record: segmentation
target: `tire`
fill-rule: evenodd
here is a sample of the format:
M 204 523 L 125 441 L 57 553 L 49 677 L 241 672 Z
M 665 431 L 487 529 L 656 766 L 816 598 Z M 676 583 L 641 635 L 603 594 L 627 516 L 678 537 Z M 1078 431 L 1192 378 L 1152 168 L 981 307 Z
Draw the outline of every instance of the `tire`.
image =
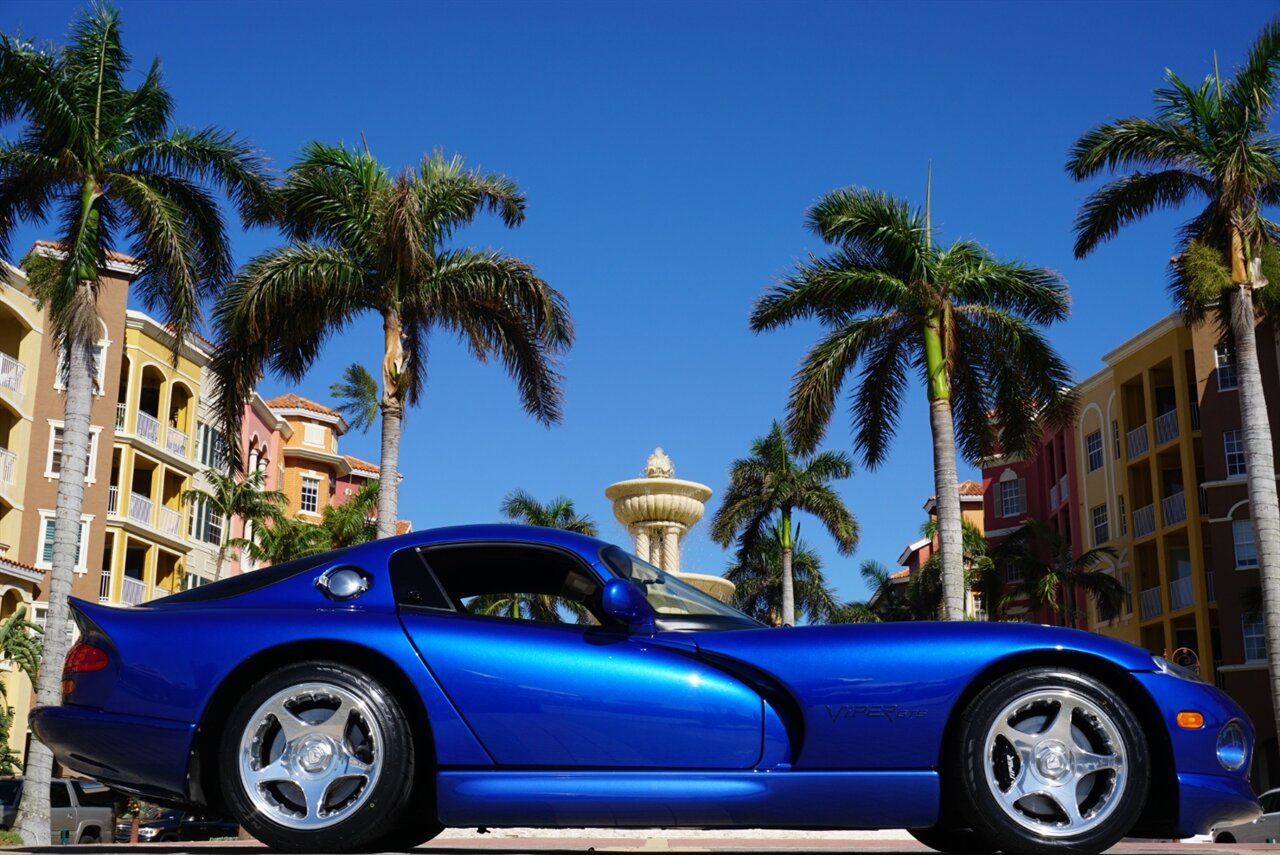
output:
M 997 679 L 978 694 L 961 715 L 954 767 L 958 771 L 961 811 L 978 834 L 1009 855 L 1081 855 L 1103 851 L 1119 841 L 1136 822 L 1144 806 L 1149 787 L 1150 767 L 1147 743 L 1131 710 L 1112 689 L 1084 673 L 1064 668 L 1030 668 Z
M 344 663 L 304 662 L 276 670 L 253 685 L 232 709 L 220 743 L 220 775 L 225 801 L 242 827 L 270 848 L 293 852 L 346 852 L 365 849 L 401 823 L 412 794 L 415 771 L 415 747 L 405 715 L 392 693 L 370 675 Z
M 998 850 L 972 829 L 938 825 L 929 828 L 921 829 L 908 829 L 908 833 L 919 842 L 928 847 L 948 855 L 990 855 Z
M 1233 835 L 1229 833 L 1221 833 L 1214 840 L 1215 843 L 1222 844 L 1233 844 L 1237 842 Z
M 101 842 L 100 833 L 95 829 L 90 829 L 82 833 L 78 841 L 79 845 L 96 845 Z

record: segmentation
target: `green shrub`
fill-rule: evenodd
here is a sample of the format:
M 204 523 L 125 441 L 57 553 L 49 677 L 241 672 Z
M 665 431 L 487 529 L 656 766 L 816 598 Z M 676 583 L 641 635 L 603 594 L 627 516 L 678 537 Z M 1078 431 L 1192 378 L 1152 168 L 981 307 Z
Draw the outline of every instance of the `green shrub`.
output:
M 24 842 L 20 835 L 16 831 L 8 830 L 0 830 L 0 846 L 21 846 Z

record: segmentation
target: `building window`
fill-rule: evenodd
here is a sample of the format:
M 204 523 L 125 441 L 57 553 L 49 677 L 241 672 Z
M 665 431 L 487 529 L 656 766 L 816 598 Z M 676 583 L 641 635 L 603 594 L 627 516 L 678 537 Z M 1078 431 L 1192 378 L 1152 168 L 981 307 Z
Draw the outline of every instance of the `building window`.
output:
M 1253 524 L 1251 519 L 1244 520 L 1234 520 L 1232 524 L 1236 569 L 1250 568 L 1257 568 L 1259 564 Z
M 1123 572 L 1124 600 L 1124 611 L 1126 615 L 1131 615 L 1133 611 L 1132 582 L 1130 572 Z
M 61 422 L 50 422 L 50 437 L 45 476 L 49 478 L 56 478 L 60 477 L 62 462 L 63 427 Z M 101 428 L 97 426 L 90 426 L 89 450 L 86 473 L 86 483 L 94 483 L 99 435 Z
M 1123 495 L 1117 497 L 1120 534 L 1123 535 L 1127 534 L 1127 520 L 1125 499 Z
M 102 396 L 105 385 L 105 344 L 99 343 L 93 347 L 94 379 L 94 395 Z M 68 373 L 68 368 L 65 349 L 59 347 L 57 369 L 55 381 L 55 388 L 60 391 L 65 391 L 67 387 Z
M 300 511 L 304 513 L 316 514 L 318 511 L 319 479 L 308 477 L 303 477 L 301 490 Z
M 304 435 L 303 440 L 304 444 L 319 447 L 324 447 L 325 443 L 325 429 L 321 424 L 308 423 L 304 423 Z
M 1086 452 L 1088 464 L 1088 470 L 1092 472 L 1102 468 L 1104 459 L 1102 436 L 1100 431 L 1096 431 L 1086 436 Z
M 1246 661 L 1266 661 L 1266 647 L 1263 620 L 1250 621 L 1242 617 L 1244 648 Z
M 1119 423 L 1113 420 L 1112 426 L 1113 430 L 1113 437 L 1114 455 L 1115 459 L 1119 460 L 1122 454 L 1121 447 L 1121 439 Z
M 189 532 L 190 536 L 203 542 L 214 545 L 221 545 L 223 530 L 223 515 L 209 504 L 208 500 L 203 498 L 197 500 L 192 510 Z
M 1005 576 L 1008 583 L 1014 584 L 1021 583 L 1024 579 L 1024 574 L 1022 564 L 1014 562 L 1006 566 Z
M 41 523 L 36 566 L 40 568 L 50 568 L 53 562 L 54 544 L 55 516 L 52 511 L 40 511 Z M 87 540 L 89 532 L 89 519 L 81 519 L 75 566 L 77 570 L 83 571 L 87 569 L 85 562 Z
M 1237 478 L 1244 477 L 1247 473 L 1241 430 L 1226 431 L 1223 435 L 1227 474 L 1228 478 Z
M 226 445 L 221 433 L 211 426 L 200 421 L 197 425 L 197 458 L 202 465 L 220 471 L 226 471 Z
M 1110 540 L 1108 515 L 1106 504 L 1104 504 L 1094 507 L 1091 511 L 1093 530 L 1093 538 L 1094 546 L 1101 546 Z
M 1025 479 L 1015 478 L 1010 480 L 999 482 L 1001 517 L 1015 517 L 1024 514 L 1026 510 Z
M 1234 360 L 1234 355 L 1229 347 L 1221 345 L 1215 348 L 1216 374 L 1218 391 L 1224 391 L 1236 389 L 1238 385 Z
M 183 590 L 190 590 L 207 584 L 210 580 L 194 573 L 184 573 Z

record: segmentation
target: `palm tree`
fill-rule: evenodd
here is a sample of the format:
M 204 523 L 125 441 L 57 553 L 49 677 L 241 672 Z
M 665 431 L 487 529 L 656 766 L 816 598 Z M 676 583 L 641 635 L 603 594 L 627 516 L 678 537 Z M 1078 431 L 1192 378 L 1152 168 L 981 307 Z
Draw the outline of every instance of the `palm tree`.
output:
M 879 621 L 895 621 L 915 619 L 915 610 L 906 596 L 906 585 L 898 583 L 893 578 L 894 574 L 880 562 L 873 560 L 865 560 L 860 567 L 860 574 L 872 593 L 863 606 Z M 843 622 L 869 622 L 864 621 L 841 621 Z M 848 606 L 854 606 L 859 604 L 852 603 Z
M 330 504 L 324 509 L 320 526 L 327 536 L 329 548 L 339 548 L 367 542 L 376 539 L 377 533 L 375 514 L 379 500 L 380 481 L 372 480 L 367 482 L 352 496 L 340 505 Z
M 1014 576 L 1023 579 L 1005 601 L 1026 597 L 1032 609 L 1051 608 L 1063 626 L 1077 626 L 1084 613 L 1076 599 L 1080 590 L 1095 600 L 1099 607 L 1118 612 L 1126 594 L 1123 584 L 1102 568 L 1102 564 L 1117 553 L 1110 547 L 1094 548 L 1074 557 L 1072 543 L 1060 533 L 1041 520 L 1032 519 L 1024 523 L 993 550 L 992 561 L 1007 576 L 1007 569 L 1016 568 Z
M 527 525 L 563 529 L 594 537 L 598 535 L 598 526 L 589 516 L 577 514 L 573 501 L 565 496 L 556 497 L 545 504 L 541 503 L 526 491 L 517 489 L 504 497 L 500 510 L 504 517 Z
M 181 498 L 183 502 L 201 506 L 219 514 L 224 523 L 224 534 L 219 543 L 215 567 L 215 581 L 221 579 L 226 560 L 231 550 L 244 544 L 244 540 L 227 537 L 232 519 L 238 515 L 248 528 L 259 529 L 270 519 L 280 512 L 286 502 L 285 493 L 265 489 L 265 470 L 257 470 L 239 477 L 211 468 L 205 470 L 204 476 L 210 489 L 194 488 L 183 491 Z
M 751 456 L 733 462 L 724 499 L 711 524 L 711 537 L 722 546 L 727 546 L 737 537 L 741 551 L 748 551 L 764 536 L 767 525 L 777 525 L 781 551 L 781 620 L 784 625 L 794 625 L 796 614 L 793 572 L 793 511 L 803 511 L 816 516 L 834 539 L 842 556 L 851 554 L 858 541 L 857 523 L 831 485 L 831 481 L 850 477 L 853 468 L 847 456 L 837 452 L 826 452 L 809 456 L 794 456 L 780 424 L 775 421 L 768 434 L 753 441 Z M 775 513 L 779 518 L 772 524 Z
M 330 548 L 329 534 L 322 526 L 299 519 L 278 514 L 269 519 L 267 524 L 255 528 L 253 538 L 242 542 L 240 546 L 257 562 L 276 564 L 325 551 Z
M 377 381 L 365 367 L 358 363 L 353 363 L 344 369 L 342 379 L 330 386 L 330 394 L 339 401 L 337 409 L 347 421 L 351 429 L 366 433 L 377 420 L 380 409 L 380 399 Z
M 1070 383 L 1070 371 L 1037 328 L 1066 318 L 1068 304 L 1066 284 L 1052 271 L 999 260 L 974 241 L 958 241 L 945 248 L 933 245 L 927 200 L 923 212 L 885 194 L 859 188 L 830 191 L 807 214 L 808 227 L 835 250 L 825 258 L 812 257 L 757 300 L 750 321 L 753 331 L 772 330 L 805 318 L 817 318 L 828 331 L 808 353 L 794 379 L 786 423 L 797 452 L 813 451 L 823 437 L 841 389 L 856 372 L 859 377 L 852 398 L 855 452 L 872 470 L 885 461 L 913 371 L 922 379 L 929 400 L 946 619 L 962 619 L 964 594 L 961 523 L 956 464 L 956 447 L 972 461 L 995 451 L 998 423 L 1000 446 L 1009 453 L 1028 451 L 1041 430 L 1041 420 L 1059 424 L 1070 418 L 1074 397 L 1062 391 Z
M 735 585 L 734 604 L 738 609 L 768 625 L 779 626 L 784 623 L 782 608 L 783 590 L 783 532 L 780 522 L 775 520 L 765 536 L 748 541 L 739 550 L 735 561 L 723 575 Z M 809 624 L 829 623 L 840 608 L 822 573 L 820 557 L 803 543 L 797 535 L 792 545 L 792 578 L 795 613 L 805 617 Z
M 0 623 L 0 659 L 14 663 L 33 683 L 37 682 L 42 648 L 39 627 L 27 620 L 27 606 L 19 605 L 11 616 Z M 4 681 L 0 681 L 0 775 L 22 774 L 21 757 L 9 746 L 9 742 L 15 711 L 9 705 Z
M 101 4 L 79 15 L 64 48 L 39 48 L 21 38 L 0 34 L 0 123 L 23 122 L 18 141 L 0 144 L 0 255 L 8 255 L 10 239 L 19 222 L 42 223 L 55 210 L 61 250 L 55 263 L 34 264 L 28 281 L 48 313 L 49 327 L 67 365 L 62 471 L 59 478 L 45 655 L 48 664 L 38 680 L 37 703 L 50 706 L 60 701 L 61 663 L 67 651 L 68 599 L 77 549 L 88 448 L 100 270 L 115 236 L 128 234 L 141 272 L 132 289 L 146 307 L 164 316 L 176 337 L 175 354 L 199 317 L 201 300 L 219 291 L 232 269 L 223 220 L 211 190 L 223 191 L 247 214 L 252 213 L 266 188 L 261 159 L 248 145 L 216 127 L 197 131 L 171 129 L 174 106 L 156 60 L 135 89 L 124 84 L 131 62 L 122 45 L 118 12 Z M 36 740 L 29 753 L 26 774 L 28 786 L 18 830 L 29 845 L 49 844 L 48 795 L 52 754 Z
M 381 488 L 378 511 L 378 537 L 393 536 L 397 517 L 399 444 L 405 407 L 418 401 L 425 378 L 428 332 L 438 327 L 457 332 L 479 360 L 498 359 L 516 382 L 525 410 L 546 425 L 560 421 L 561 388 L 556 362 L 572 342 L 572 327 L 565 298 L 536 275 L 528 264 L 495 251 L 447 248 L 448 239 L 483 209 L 498 213 L 506 226 L 514 227 L 524 219 L 525 197 L 510 179 L 466 169 L 458 157 L 447 159 L 438 152 L 423 159 L 419 167 L 393 178 L 370 154 L 311 142 L 272 199 L 272 211 L 290 243 L 252 259 L 233 280 L 214 310 L 222 345 L 212 363 L 223 389 L 223 419 L 235 436 L 243 405 L 264 367 L 295 381 L 305 375 L 328 338 L 368 311 L 381 318 L 384 334 L 381 373 Z
M 1171 266 L 1171 293 L 1188 323 L 1202 319 L 1214 307 L 1234 348 L 1247 473 L 1247 487 L 1258 552 L 1273 710 L 1280 729 L 1280 506 L 1277 501 L 1272 438 L 1258 361 L 1255 328 L 1258 309 L 1275 307 L 1277 287 L 1263 288 L 1268 282 L 1280 283 L 1276 249 L 1277 226 L 1264 217 L 1262 207 L 1280 202 L 1280 147 L 1270 129 L 1280 77 L 1280 20 L 1266 25 L 1241 68 L 1225 84 L 1216 72 L 1195 86 L 1166 71 L 1167 87 L 1155 91 L 1155 118 L 1129 118 L 1096 126 L 1078 139 L 1070 153 L 1066 170 L 1079 181 L 1104 171 L 1128 173 L 1105 184 L 1087 198 L 1076 220 L 1075 256 L 1083 257 L 1126 225 L 1158 209 L 1172 208 L 1194 199 L 1205 205 L 1177 233 L 1177 254 Z
M 984 531 L 972 522 L 962 517 L 962 560 L 964 571 L 964 591 L 977 590 L 985 607 L 986 619 L 998 618 L 1002 611 L 1004 588 L 1002 578 L 988 552 L 988 546 Z M 933 551 L 907 585 L 907 597 L 915 613 L 914 620 L 935 620 L 942 610 L 942 566 L 940 553 Z M 921 534 L 931 540 L 937 539 L 939 528 L 937 518 L 931 518 L 921 526 Z

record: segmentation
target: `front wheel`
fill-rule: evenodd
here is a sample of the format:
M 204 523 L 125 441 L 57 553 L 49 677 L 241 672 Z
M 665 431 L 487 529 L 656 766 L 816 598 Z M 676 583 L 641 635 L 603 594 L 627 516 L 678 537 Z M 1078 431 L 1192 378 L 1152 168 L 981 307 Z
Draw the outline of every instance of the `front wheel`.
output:
M 341 663 L 308 662 L 281 668 L 256 682 L 233 708 L 222 738 L 220 758 L 222 784 L 228 805 L 244 829 L 271 848 L 288 851 L 341 852 L 367 847 L 402 819 L 414 778 L 414 747 L 406 717 L 393 695 L 371 675 Z
M 1138 820 L 1149 788 L 1149 761 L 1146 741 L 1131 710 L 1112 689 L 1086 674 L 1062 668 L 1034 668 L 1015 672 L 993 682 L 971 701 L 961 720 L 958 766 L 966 816 L 975 829 L 996 847 L 1012 855 L 1072 855 L 1101 852 L 1119 841 Z

